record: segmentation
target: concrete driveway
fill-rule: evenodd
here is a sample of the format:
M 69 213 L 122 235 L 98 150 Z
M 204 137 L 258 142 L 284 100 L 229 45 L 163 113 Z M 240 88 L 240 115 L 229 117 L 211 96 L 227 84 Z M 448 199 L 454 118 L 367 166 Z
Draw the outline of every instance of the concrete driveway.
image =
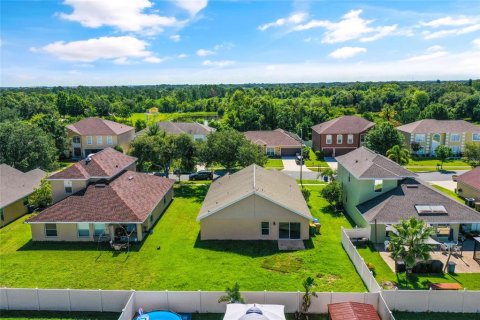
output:
M 454 192 L 457 187 L 457 182 L 453 181 L 427 181 L 431 184 L 437 185 L 449 190 L 453 191 Z
M 300 177 L 300 168 L 301 166 L 297 165 L 295 161 L 295 157 L 282 157 L 282 161 L 284 168 L 282 171 L 284 173 L 295 178 L 295 179 L 299 179 Z M 317 173 L 309 169 L 304 165 L 302 165 L 302 179 L 315 180 L 317 179 Z
M 439 181 L 452 181 L 452 175 L 457 174 L 455 175 L 459 175 L 468 171 L 469 170 L 459 170 L 455 171 L 442 171 L 428 172 L 420 173 L 422 172 L 417 173 L 419 179 L 430 182 Z
M 327 163 L 329 167 L 333 170 L 337 170 L 338 166 L 338 162 L 332 157 L 325 157 L 324 159 Z

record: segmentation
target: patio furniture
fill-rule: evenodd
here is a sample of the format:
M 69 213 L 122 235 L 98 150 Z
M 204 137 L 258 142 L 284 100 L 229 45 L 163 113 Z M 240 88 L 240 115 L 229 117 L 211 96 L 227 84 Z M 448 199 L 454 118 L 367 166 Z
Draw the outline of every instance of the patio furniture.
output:
M 440 247 L 441 252 L 446 254 L 447 252 L 448 254 L 449 248 L 446 244 L 445 244 L 441 244 Z
M 111 240 L 110 242 L 111 247 L 115 252 L 119 252 L 124 249 L 127 249 L 129 245 L 128 243 L 113 243 Z
M 462 246 L 458 245 L 454 245 L 452 248 L 452 250 L 453 254 L 457 254 L 461 256 Z
M 433 290 L 461 290 L 464 288 L 458 283 L 432 283 L 431 285 L 430 283 L 430 288 Z

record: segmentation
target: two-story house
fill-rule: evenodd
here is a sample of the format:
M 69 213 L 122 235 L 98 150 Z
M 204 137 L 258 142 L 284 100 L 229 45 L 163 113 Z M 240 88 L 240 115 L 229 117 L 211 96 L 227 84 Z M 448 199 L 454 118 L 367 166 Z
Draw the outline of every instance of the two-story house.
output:
M 441 145 L 444 145 L 451 148 L 454 155 L 459 155 L 464 152 L 465 144 L 468 142 L 480 143 L 480 126 L 478 126 L 463 120 L 445 120 L 425 119 L 397 127 L 397 129 L 404 135 L 407 146 L 411 149 L 413 144 L 418 144 L 420 149 L 414 153 L 421 155 L 434 156 L 436 148 Z
M 333 157 L 345 154 L 363 145 L 365 136 L 368 130 L 374 126 L 374 123 L 357 116 L 352 115 L 350 116 L 344 116 L 322 123 L 316 125 L 312 127 L 312 148 L 316 151 L 322 151 L 325 156 L 333 156 Z
M 461 225 L 467 225 L 470 229 L 480 223 L 480 213 L 463 204 L 441 193 L 435 189 L 415 179 L 417 175 L 407 170 L 391 160 L 364 147 L 361 147 L 345 155 L 337 157 L 338 165 L 338 178 L 344 190 L 342 202 L 347 213 L 355 222 L 358 226 L 370 228 L 370 240 L 379 243 L 385 241 L 392 230 L 392 226 L 398 223 L 403 219 L 414 217 L 424 220 L 435 229 L 435 238 L 440 241 L 446 241 L 452 228 L 455 240 L 457 239 Z
M 294 156 L 301 153 L 301 150 L 303 143 L 300 138 L 296 135 L 292 133 L 286 131 L 282 129 L 277 129 L 274 130 L 248 131 L 244 133 L 245 137 L 253 143 L 259 146 L 264 153 L 268 156 Z
M 135 135 L 133 127 L 100 118 L 90 117 L 81 120 L 75 123 L 66 126 L 67 130 L 67 137 L 71 140 L 70 153 L 71 157 L 76 159 L 86 157 L 91 153 L 95 153 L 106 148 L 119 146 L 125 151 L 129 149 L 130 142 L 134 139 Z
M 128 156 L 111 148 L 107 148 L 49 177 L 54 197 L 54 204 L 26 221 L 31 227 L 33 241 L 96 241 L 129 242 L 142 241 L 144 237 L 154 225 L 173 198 L 173 188 L 174 180 L 143 173 L 135 172 L 135 164 L 136 158 Z

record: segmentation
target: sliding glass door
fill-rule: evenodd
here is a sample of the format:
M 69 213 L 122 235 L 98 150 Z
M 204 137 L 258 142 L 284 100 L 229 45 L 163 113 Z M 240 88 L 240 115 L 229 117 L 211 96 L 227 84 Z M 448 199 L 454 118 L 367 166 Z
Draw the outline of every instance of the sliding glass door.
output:
M 280 222 L 279 225 L 279 239 L 300 239 L 301 237 L 301 227 L 300 223 L 296 223 Z

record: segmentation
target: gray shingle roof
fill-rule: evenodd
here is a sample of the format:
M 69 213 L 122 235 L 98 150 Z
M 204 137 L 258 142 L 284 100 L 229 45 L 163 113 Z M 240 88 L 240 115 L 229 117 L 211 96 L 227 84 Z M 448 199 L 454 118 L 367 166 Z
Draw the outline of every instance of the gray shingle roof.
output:
M 336 160 L 349 172 L 359 179 L 400 179 L 408 177 L 414 177 L 418 175 L 404 168 L 386 157 L 376 153 L 373 151 L 365 147 L 361 147 L 344 155 L 336 157 Z
M 300 147 L 300 138 L 297 136 L 282 129 L 278 129 L 274 130 L 250 131 L 244 133 L 245 137 L 253 143 L 260 145 L 264 145 L 274 147 L 278 146 L 285 147 Z
M 268 170 L 256 165 L 252 165 L 233 174 L 224 176 L 212 183 L 196 220 L 200 220 L 214 213 L 251 195 L 258 195 L 291 211 L 308 219 L 313 219 L 306 202 L 297 184 L 296 180 L 276 170 Z
M 357 208 L 363 215 L 366 220 L 372 223 L 376 220 L 377 223 L 386 224 L 398 223 L 401 219 L 406 219 L 414 217 L 422 219 L 430 223 L 480 223 L 480 213 L 465 205 L 460 203 L 436 190 L 429 186 L 425 185 L 414 179 L 405 179 L 398 187 L 375 198 L 358 205 Z M 447 214 L 425 214 L 419 215 L 414 205 L 441 205 L 445 207 Z
M 215 130 L 214 129 L 206 125 L 201 124 L 196 122 L 171 122 L 168 121 L 164 122 L 158 122 L 157 125 L 168 134 L 180 134 L 185 133 L 191 135 L 207 135 Z
M 25 173 L 18 170 L 5 164 L 0 164 L 0 209 L 32 193 L 39 184 L 41 180 L 46 174 L 45 172 L 39 169 L 35 169 Z
M 375 125 L 374 123 L 358 116 L 351 115 L 349 116 L 344 116 L 337 118 L 333 119 L 329 121 L 318 124 L 312 127 L 312 130 L 320 134 L 356 134 L 364 132 Z
M 480 126 L 478 126 L 463 120 L 446 120 L 424 119 L 397 127 L 397 129 L 403 132 L 412 133 L 452 133 L 475 132 L 480 132 Z

